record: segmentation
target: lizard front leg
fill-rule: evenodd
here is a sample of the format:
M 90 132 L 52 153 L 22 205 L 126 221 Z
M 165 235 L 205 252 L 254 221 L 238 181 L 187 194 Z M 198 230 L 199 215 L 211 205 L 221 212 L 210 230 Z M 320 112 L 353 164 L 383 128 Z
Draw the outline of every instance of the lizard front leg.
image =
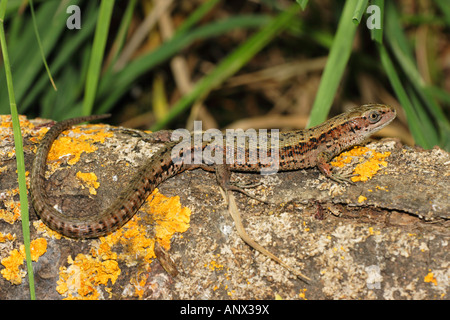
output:
M 354 175 L 350 174 L 346 175 L 333 174 L 332 169 L 331 171 L 331 166 L 329 163 L 332 157 L 328 152 L 320 152 L 317 157 L 317 166 L 320 171 L 328 178 L 329 178 L 334 181 L 340 183 L 352 183 L 354 182 L 349 179 Z

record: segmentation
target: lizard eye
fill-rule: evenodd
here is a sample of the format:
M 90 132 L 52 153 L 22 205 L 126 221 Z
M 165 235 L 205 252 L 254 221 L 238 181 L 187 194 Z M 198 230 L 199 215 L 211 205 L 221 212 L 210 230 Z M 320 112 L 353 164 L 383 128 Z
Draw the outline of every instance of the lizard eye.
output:
M 380 113 L 376 111 L 373 111 L 369 113 L 368 118 L 370 123 L 375 123 L 379 121 L 381 117 L 381 114 Z

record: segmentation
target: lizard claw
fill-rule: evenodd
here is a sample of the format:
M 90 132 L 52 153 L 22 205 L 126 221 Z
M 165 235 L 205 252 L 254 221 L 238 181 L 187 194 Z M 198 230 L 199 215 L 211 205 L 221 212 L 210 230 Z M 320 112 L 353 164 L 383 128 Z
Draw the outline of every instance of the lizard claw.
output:
M 262 184 L 260 181 L 252 184 L 244 184 L 230 183 L 230 184 L 235 186 L 239 188 L 245 189 L 250 188 L 254 188 L 261 185 Z
M 243 189 L 242 187 L 232 184 L 228 184 L 226 187 L 227 190 L 236 191 L 241 193 L 253 199 L 266 204 L 270 204 L 271 203 L 270 201 L 264 200 L 256 196 L 250 194 L 244 190 Z M 250 187 L 246 186 L 244 187 L 248 188 Z
M 352 177 L 357 175 L 351 174 L 333 174 L 329 176 L 329 178 L 338 183 L 345 183 L 354 184 L 354 181 L 351 180 L 351 176 Z

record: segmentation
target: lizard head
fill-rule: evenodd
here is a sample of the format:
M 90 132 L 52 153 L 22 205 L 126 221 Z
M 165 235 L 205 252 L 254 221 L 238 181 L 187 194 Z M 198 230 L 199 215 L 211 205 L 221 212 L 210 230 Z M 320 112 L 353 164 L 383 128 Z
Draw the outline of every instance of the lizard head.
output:
M 347 115 L 347 119 L 348 123 L 353 131 L 357 131 L 360 136 L 365 139 L 374 133 L 378 131 L 393 121 L 396 116 L 396 110 L 392 107 L 387 105 L 379 104 L 366 104 L 352 110 L 343 115 Z
M 343 150 L 348 147 L 362 142 L 374 133 L 378 131 L 390 123 L 396 116 L 396 110 L 391 106 L 380 104 L 366 104 L 348 111 L 333 118 L 324 124 L 328 124 L 330 134 L 334 136 L 334 140 L 339 142 L 339 149 Z

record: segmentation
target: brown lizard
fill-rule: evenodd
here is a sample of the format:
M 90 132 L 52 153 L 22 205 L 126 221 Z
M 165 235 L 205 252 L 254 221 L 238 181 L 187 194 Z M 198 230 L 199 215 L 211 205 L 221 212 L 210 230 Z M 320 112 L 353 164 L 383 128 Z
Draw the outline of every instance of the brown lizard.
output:
M 74 238 L 93 238 L 105 235 L 119 228 L 131 219 L 149 195 L 159 184 L 185 170 L 199 168 L 210 170 L 219 169 L 221 179 L 220 184 L 230 190 L 238 189 L 228 183 L 229 171 L 259 172 L 269 165 L 261 163 L 258 159 L 255 163 L 228 163 L 217 166 L 213 164 L 187 164 L 186 159 L 192 160 L 196 151 L 203 151 L 208 147 L 209 143 L 192 144 L 188 150 L 182 149 L 174 153 L 178 141 L 167 143 L 150 158 L 145 165 L 140 168 L 131 180 L 128 187 L 119 195 L 113 203 L 96 217 L 83 218 L 71 217 L 60 212 L 51 205 L 44 186 L 47 155 L 53 142 L 61 132 L 78 123 L 105 118 L 110 115 L 92 115 L 62 121 L 51 127 L 39 145 L 33 164 L 30 183 L 32 204 L 42 221 L 52 229 L 66 236 Z M 315 127 L 308 129 L 283 132 L 279 133 L 277 154 L 278 170 L 283 171 L 294 170 L 317 166 L 325 176 L 339 182 L 346 181 L 343 177 L 333 175 L 328 162 L 343 150 L 360 143 L 371 135 L 391 122 L 396 116 L 396 110 L 389 106 L 378 104 L 368 104 L 339 115 Z M 227 148 L 215 149 L 225 157 Z M 249 148 L 247 144 L 242 151 L 248 156 Z M 234 152 L 239 152 L 239 147 L 235 146 Z

